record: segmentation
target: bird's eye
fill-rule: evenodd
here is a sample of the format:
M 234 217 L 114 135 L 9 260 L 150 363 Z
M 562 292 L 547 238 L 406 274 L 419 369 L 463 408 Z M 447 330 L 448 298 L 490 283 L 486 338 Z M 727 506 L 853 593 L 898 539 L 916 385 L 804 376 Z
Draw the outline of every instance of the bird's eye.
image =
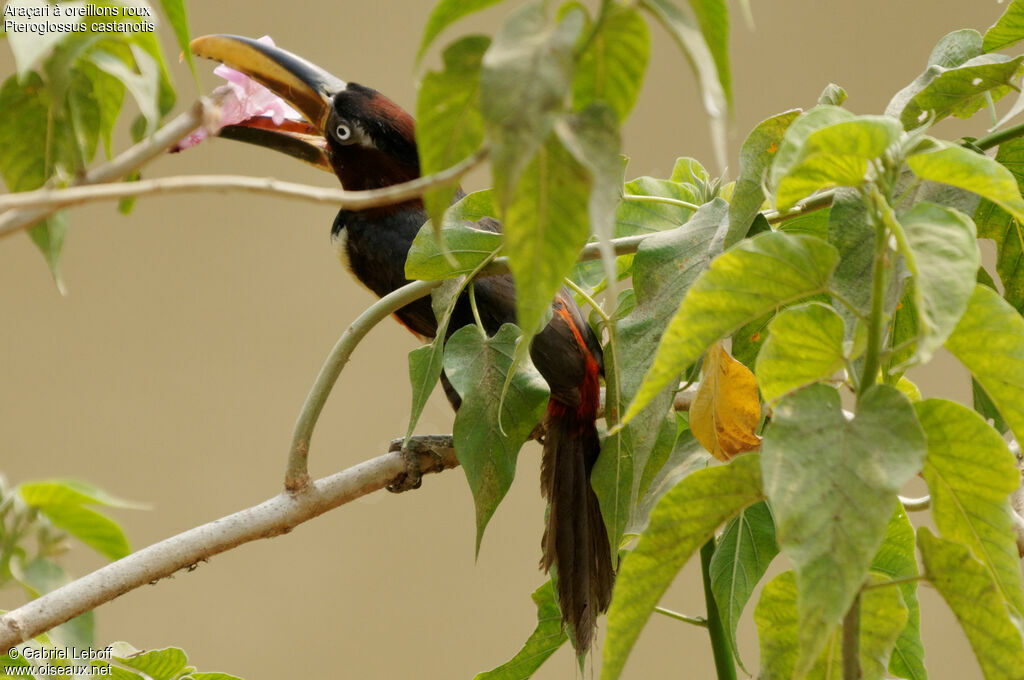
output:
M 336 138 L 340 141 L 345 141 L 349 139 L 352 133 L 351 129 L 348 125 L 342 124 L 337 125 L 335 132 Z

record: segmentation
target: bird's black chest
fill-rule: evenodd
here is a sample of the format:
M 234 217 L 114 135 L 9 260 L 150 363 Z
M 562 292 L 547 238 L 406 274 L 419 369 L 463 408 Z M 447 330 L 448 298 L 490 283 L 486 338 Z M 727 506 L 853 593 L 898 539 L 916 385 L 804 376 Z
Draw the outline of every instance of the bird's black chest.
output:
M 360 282 L 381 298 L 409 282 L 405 275 L 405 261 L 413 241 L 426 217 L 422 210 L 410 210 L 369 217 L 363 212 L 341 210 L 338 214 L 333 225 L 331 237 L 336 253 Z M 407 305 L 397 313 L 402 322 L 419 335 L 432 337 L 437 329 L 429 297 Z

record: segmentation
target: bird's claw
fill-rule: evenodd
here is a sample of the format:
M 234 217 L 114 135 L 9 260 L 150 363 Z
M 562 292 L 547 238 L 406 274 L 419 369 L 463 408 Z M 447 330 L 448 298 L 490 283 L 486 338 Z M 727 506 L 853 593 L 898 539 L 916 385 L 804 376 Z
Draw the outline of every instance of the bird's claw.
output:
M 400 493 L 411 490 L 417 489 L 421 486 L 423 473 L 418 452 L 414 448 L 412 438 L 408 442 L 403 438 L 399 438 L 392 441 L 389 447 L 389 452 L 401 452 L 405 465 L 405 471 L 393 480 L 391 484 L 387 485 L 387 490 L 393 493 Z

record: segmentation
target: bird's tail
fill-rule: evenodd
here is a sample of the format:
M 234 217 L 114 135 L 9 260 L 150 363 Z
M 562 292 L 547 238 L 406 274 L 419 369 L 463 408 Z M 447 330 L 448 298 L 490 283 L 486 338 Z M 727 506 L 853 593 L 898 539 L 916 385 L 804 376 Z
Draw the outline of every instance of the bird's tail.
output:
M 575 639 L 578 653 L 584 653 L 590 646 L 598 614 L 606 610 L 610 603 L 614 577 L 609 540 L 596 495 L 590 484 L 590 474 L 600 452 L 600 442 L 594 421 L 596 414 L 596 398 L 591 406 L 586 398 L 580 408 L 562 404 L 552 399 L 546 412 L 541 479 L 542 490 L 549 503 L 549 513 L 542 543 L 543 555 L 540 567 L 546 571 L 554 564 L 557 570 L 557 591 L 563 622 L 568 625 Z M 596 372 L 593 378 L 596 393 Z

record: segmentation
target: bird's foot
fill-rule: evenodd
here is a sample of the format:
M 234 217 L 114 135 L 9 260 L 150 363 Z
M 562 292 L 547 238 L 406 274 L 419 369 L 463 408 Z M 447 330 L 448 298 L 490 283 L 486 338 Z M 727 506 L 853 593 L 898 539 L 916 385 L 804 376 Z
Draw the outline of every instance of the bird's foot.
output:
M 452 447 L 451 437 L 447 435 L 423 435 L 411 437 L 407 440 L 400 438 L 393 440 L 389 447 L 389 452 L 401 452 L 405 465 L 405 471 L 386 487 L 388 491 L 399 493 L 419 488 L 422 483 L 422 477 L 425 472 L 438 471 L 447 467 L 439 449 Z M 428 461 L 425 468 L 424 461 Z

